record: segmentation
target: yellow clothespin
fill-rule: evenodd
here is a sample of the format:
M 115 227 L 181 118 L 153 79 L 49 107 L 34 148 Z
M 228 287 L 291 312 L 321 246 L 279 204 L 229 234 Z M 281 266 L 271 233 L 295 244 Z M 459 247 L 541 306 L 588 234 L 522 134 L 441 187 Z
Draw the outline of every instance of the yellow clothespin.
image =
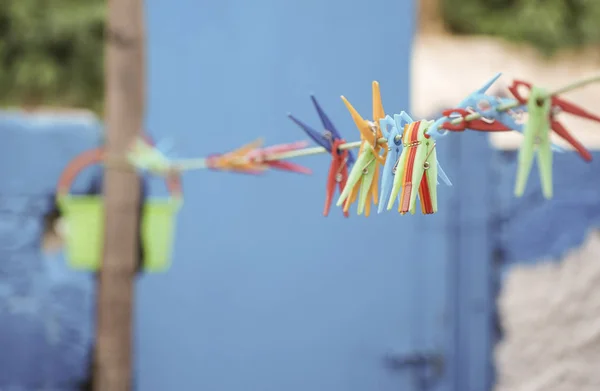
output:
M 344 96 L 341 97 L 349 111 L 360 133 L 362 141 L 357 160 L 350 173 L 345 187 L 340 197 L 337 202 L 337 206 L 344 206 L 344 211 L 347 211 L 352 203 L 356 200 L 358 194 L 358 204 L 357 213 L 361 215 L 364 211 L 365 216 L 369 216 L 371 204 L 367 198 L 371 196 L 374 204 L 378 203 L 378 190 L 379 164 L 384 165 L 387 154 L 387 143 L 378 144 L 378 140 L 383 137 L 380 127 L 380 119 L 386 118 L 381 99 L 379 85 L 377 81 L 373 81 L 372 86 L 373 122 L 363 119 L 359 114 Z
M 256 159 L 249 159 L 248 156 L 251 152 L 261 147 L 263 142 L 260 138 L 233 151 L 224 154 L 211 156 L 207 158 L 207 167 L 217 170 L 231 171 L 255 174 L 267 170 L 268 165 L 257 162 Z

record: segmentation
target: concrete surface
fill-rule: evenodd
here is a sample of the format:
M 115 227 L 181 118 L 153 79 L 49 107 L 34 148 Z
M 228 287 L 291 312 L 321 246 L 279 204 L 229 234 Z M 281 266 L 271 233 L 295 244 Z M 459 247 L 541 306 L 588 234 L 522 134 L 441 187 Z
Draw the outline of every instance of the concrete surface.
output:
M 498 384 L 494 391 L 600 391 L 600 306 L 600 230 L 590 234 L 582 247 L 569 253 L 563 260 L 542 262 L 537 264 L 516 266 L 507 273 L 498 303 L 506 338 L 496 347 L 496 359 L 498 375 Z
M 411 113 L 416 117 L 426 118 L 442 109 L 453 107 L 469 94 L 481 86 L 498 72 L 503 72 L 502 76 L 491 89 L 491 93 L 502 92 L 510 96 L 506 88 L 515 79 L 525 80 L 545 87 L 551 90 L 581 79 L 598 74 L 600 70 L 600 53 L 595 47 L 577 54 L 572 51 L 559 52 L 552 60 L 543 57 L 533 49 L 522 45 L 510 44 L 500 40 L 486 37 L 454 36 L 442 33 L 417 34 L 413 44 L 411 90 Z M 578 139 L 590 149 L 600 149 L 600 135 L 598 124 L 593 122 L 568 115 L 560 115 L 561 121 L 572 133 Z M 564 98 L 595 113 L 597 109 L 594 104 L 600 99 L 600 89 L 597 84 L 562 95 Z M 520 146 L 522 135 L 516 132 L 490 134 L 490 141 L 496 148 L 507 149 L 516 149 Z M 569 144 L 556 135 L 552 135 L 553 142 L 565 148 L 571 148 Z

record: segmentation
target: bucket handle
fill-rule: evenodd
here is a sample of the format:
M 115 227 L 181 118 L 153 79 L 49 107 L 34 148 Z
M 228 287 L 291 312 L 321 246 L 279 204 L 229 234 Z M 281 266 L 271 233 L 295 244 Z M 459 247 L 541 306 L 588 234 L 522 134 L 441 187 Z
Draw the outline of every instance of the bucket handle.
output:
M 104 159 L 105 153 L 104 148 L 97 148 L 82 153 L 73 159 L 62 172 L 58 182 L 57 191 L 58 198 L 66 197 L 69 194 L 72 183 L 80 172 L 88 166 L 101 163 Z M 181 178 L 179 173 L 167 175 L 166 180 L 167 187 L 171 196 L 178 199 L 182 199 L 182 191 Z

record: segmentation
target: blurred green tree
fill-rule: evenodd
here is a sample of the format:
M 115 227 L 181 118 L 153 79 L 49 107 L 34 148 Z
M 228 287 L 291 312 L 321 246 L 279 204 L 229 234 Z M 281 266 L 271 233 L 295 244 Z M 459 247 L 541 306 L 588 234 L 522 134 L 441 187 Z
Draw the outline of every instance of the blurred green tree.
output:
M 101 113 L 103 105 L 104 85 L 103 79 L 104 61 L 103 57 L 104 25 L 106 10 L 106 0 L 0 0 L 0 106 L 29 106 L 48 105 L 65 107 L 86 108 Z
M 442 16 L 447 27 L 452 33 L 474 35 L 489 35 L 502 37 L 512 41 L 529 43 L 540 49 L 547 54 L 551 54 L 558 49 L 577 47 L 596 44 L 600 43 L 600 0 L 444 0 L 440 0 Z

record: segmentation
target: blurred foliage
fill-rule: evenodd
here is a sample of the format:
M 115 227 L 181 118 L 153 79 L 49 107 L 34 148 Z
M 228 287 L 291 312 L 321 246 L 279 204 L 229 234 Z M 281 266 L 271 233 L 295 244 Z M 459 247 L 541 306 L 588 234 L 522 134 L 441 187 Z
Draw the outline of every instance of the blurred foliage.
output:
M 505 38 L 512 41 L 529 43 L 540 49 L 547 54 L 551 54 L 559 48 L 576 47 L 600 43 L 600 0 L 440 0 L 442 15 L 446 25 L 452 32 L 460 34 L 477 34 L 497 36 Z
M 98 112 L 102 111 L 103 97 L 103 41 L 106 4 L 105 0 L 0 0 L 0 104 L 24 106 L 49 105 L 66 107 L 87 108 Z

